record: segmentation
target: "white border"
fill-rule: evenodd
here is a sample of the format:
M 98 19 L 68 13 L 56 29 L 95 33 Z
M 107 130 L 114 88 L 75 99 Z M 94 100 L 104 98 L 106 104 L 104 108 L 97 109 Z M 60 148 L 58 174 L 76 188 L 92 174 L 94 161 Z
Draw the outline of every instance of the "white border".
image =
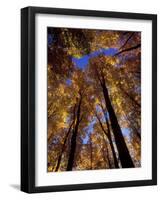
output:
M 36 164 L 35 162 L 36 170 L 36 178 L 35 182 L 36 186 L 66 185 L 67 184 L 95 183 L 102 182 L 129 181 L 132 180 L 146 180 L 152 178 L 152 129 L 152 95 L 151 91 L 152 87 L 152 50 L 152 22 L 147 20 L 133 20 L 109 18 L 89 17 L 68 16 L 41 14 L 36 14 L 36 42 L 35 46 L 36 52 L 36 123 L 36 147 L 35 152 Z M 142 108 L 142 121 L 141 125 L 142 139 L 141 145 L 142 151 L 141 157 L 142 168 L 103 170 L 83 171 L 69 172 L 51 173 L 47 173 L 47 102 L 47 96 L 46 98 L 47 90 L 47 26 L 55 27 L 92 28 L 96 29 L 140 31 L 142 32 L 142 39 L 141 43 L 142 53 L 141 64 L 142 62 L 141 70 L 141 74 L 142 102 L 141 100 Z

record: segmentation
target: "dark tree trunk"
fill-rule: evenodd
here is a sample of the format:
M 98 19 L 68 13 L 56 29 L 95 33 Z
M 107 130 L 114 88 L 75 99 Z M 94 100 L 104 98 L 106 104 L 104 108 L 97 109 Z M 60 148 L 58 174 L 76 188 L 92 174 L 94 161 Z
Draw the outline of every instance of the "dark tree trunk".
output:
M 113 156 L 115 168 L 119 168 L 118 161 L 116 155 L 116 154 L 113 143 L 111 134 L 110 127 L 106 114 L 104 109 L 101 103 L 101 107 L 104 114 L 104 116 L 106 123 L 108 133 L 108 137 L 110 144 Z
M 103 81 L 101 83 L 103 93 L 106 105 L 106 107 L 108 111 L 111 123 L 111 125 L 115 139 L 116 145 L 118 150 L 119 156 L 121 163 L 122 167 L 125 168 L 133 168 L 134 166 L 133 162 L 129 153 L 129 151 L 127 147 L 120 127 L 114 110 L 109 97 L 108 90 L 106 86 L 106 84 L 104 79 L 103 77 Z
M 74 121 L 73 121 L 70 126 L 64 140 L 62 148 L 59 156 L 55 170 L 55 172 L 57 172 L 60 166 L 61 161 L 62 157 L 63 154 L 65 150 L 66 142 L 71 131 Z
M 109 167 L 110 170 L 112 167 L 112 165 L 110 159 L 110 158 L 109 154 L 110 156 L 107 143 L 105 136 L 104 134 L 103 137 L 104 142 L 106 150 L 107 157 L 106 155 Z
M 80 121 L 81 104 L 82 100 L 82 96 L 80 94 L 79 104 L 78 102 L 78 107 L 76 115 L 76 122 L 75 126 L 73 130 L 73 133 L 71 139 L 71 145 L 70 149 L 68 162 L 67 167 L 67 171 L 72 171 L 73 166 L 74 162 L 75 153 L 76 149 L 76 142 L 78 130 Z
M 116 153 L 114 149 L 114 146 L 112 140 L 111 133 L 108 121 L 106 117 L 107 116 L 105 116 L 108 133 L 108 136 L 110 137 L 108 137 L 110 144 L 113 156 L 115 168 L 119 168 L 118 161 L 117 160 Z
M 109 125 L 107 119 L 106 121 L 107 127 L 107 131 L 105 130 L 103 126 L 101 121 L 98 116 L 96 112 L 96 116 L 103 131 L 106 135 L 109 141 L 112 153 L 114 161 L 115 168 L 119 168 L 117 159 L 113 144 L 112 140 L 111 135 L 110 129 L 108 125 Z M 105 118 L 106 120 L 106 115 Z

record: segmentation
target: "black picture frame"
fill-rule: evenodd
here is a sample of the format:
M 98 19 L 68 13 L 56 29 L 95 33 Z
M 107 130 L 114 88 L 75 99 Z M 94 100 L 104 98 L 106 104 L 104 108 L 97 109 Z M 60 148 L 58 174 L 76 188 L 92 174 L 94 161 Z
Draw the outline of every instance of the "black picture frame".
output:
M 120 12 L 110 12 L 106 11 L 86 10 L 64 9 L 56 8 L 34 7 L 27 7 L 21 9 L 21 190 L 28 193 L 47 192 L 63 191 L 74 190 L 78 190 L 108 188 L 125 187 L 138 186 L 157 185 L 157 15 L 151 14 L 126 13 Z M 39 13 L 40 14 L 52 14 L 67 15 L 80 16 L 101 17 L 129 19 L 148 20 L 152 20 L 152 180 L 127 181 L 119 182 L 110 182 L 83 184 L 70 185 L 48 186 L 43 186 L 39 187 L 35 186 L 35 119 L 35 76 L 35 15 Z

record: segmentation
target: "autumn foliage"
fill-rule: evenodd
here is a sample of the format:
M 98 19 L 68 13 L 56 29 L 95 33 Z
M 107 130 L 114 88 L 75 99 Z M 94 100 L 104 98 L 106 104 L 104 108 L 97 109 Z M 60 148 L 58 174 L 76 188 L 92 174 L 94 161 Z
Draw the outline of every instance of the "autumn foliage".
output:
M 48 154 L 48 159 L 47 168 L 48 172 L 79 170 L 109 169 L 120 168 L 132 168 L 141 166 L 141 32 L 116 31 L 81 29 L 61 28 L 48 28 L 48 64 L 47 68 L 48 72 L 48 132 L 47 136 Z

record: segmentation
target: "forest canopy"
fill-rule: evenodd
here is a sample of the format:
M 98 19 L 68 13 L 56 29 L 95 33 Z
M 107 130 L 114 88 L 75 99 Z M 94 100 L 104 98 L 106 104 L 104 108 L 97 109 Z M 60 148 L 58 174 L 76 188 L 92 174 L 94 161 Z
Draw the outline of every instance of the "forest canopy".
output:
M 48 121 L 47 144 L 48 154 L 47 167 L 47 171 L 51 172 L 81 170 L 111 169 L 122 168 L 132 168 L 141 166 L 141 32 L 103 30 L 83 29 L 61 28 L 49 27 L 47 30 L 48 39 L 47 43 L 48 51 L 48 64 L 47 68 L 48 80 Z

